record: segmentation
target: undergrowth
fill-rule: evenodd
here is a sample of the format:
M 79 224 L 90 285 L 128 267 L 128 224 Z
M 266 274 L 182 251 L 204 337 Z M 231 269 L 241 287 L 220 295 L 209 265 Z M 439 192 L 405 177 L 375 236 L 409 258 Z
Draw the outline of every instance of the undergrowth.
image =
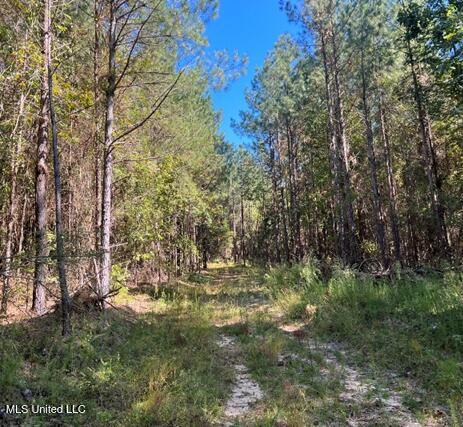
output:
M 46 426 L 50 425 L 101 426 L 198 426 L 219 425 L 235 373 L 223 350 L 216 343 L 218 334 L 236 336 L 247 368 L 264 391 L 264 399 L 256 405 L 242 425 L 269 426 L 344 425 L 356 408 L 338 399 L 344 380 L 317 351 L 312 351 L 305 341 L 279 330 L 278 309 L 287 319 L 305 323 L 304 333 L 316 338 L 343 342 L 350 348 L 357 364 L 379 372 L 394 371 L 417 390 L 424 389 L 419 401 L 412 392 L 404 396 L 404 405 L 415 412 L 419 420 L 426 420 L 437 403 L 444 404 L 453 418 L 453 425 L 463 425 L 463 370 L 461 362 L 463 353 L 463 280 L 461 274 L 450 272 L 443 275 L 397 275 L 393 280 L 377 279 L 335 266 L 328 281 L 322 279 L 316 262 L 310 261 L 303 264 L 266 270 L 217 267 L 214 273 L 192 275 L 184 285 L 153 290 L 142 286 L 136 289 L 125 289 L 118 298 L 135 310 L 108 310 L 106 319 L 89 314 L 74 317 L 74 334 L 70 339 L 62 340 L 56 317 L 48 316 L 0 328 L 0 404 L 20 404 L 55 405 L 61 403 L 86 406 L 86 413 L 81 415 L 0 415 L 0 424 Z M 136 303 L 143 304 L 144 311 L 135 311 Z
M 63 341 L 59 335 L 56 318 L 35 319 L 32 323 L 1 327 L 0 334 L 2 345 L 0 352 L 0 388 L 1 404 L 24 404 L 49 405 L 66 404 L 85 405 L 87 411 L 81 415 L 0 415 L 6 423 L 26 425 L 126 426 L 181 425 L 202 426 L 211 424 L 220 414 L 221 403 L 226 395 L 226 379 L 232 375 L 216 356 L 215 334 L 209 320 L 210 309 L 186 298 L 168 302 L 162 301 L 161 313 L 154 311 L 144 315 L 130 316 L 114 310 L 107 313 L 107 327 L 101 320 L 89 315 L 74 319 L 75 332 L 72 338 Z M 26 392 L 30 394 L 28 401 Z
M 427 401 L 434 400 L 447 405 L 456 425 L 463 425 L 463 368 L 462 364 L 463 348 L 463 273 L 450 271 L 442 275 L 432 274 L 425 276 L 399 274 L 393 279 L 378 279 L 346 269 L 334 268 L 330 280 L 323 281 L 314 261 L 310 261 L 305 264 L 274 268 L 265 276 L 267 290 L 274 305 L 289 319 L 299 319 L 308 323 L 310 332 L 319 337 L 342 341 L 358 350 L 365 364 L 393 370 L 425 387 Z M 427 410 L 427 402 L 415 403 L 424 414 Z

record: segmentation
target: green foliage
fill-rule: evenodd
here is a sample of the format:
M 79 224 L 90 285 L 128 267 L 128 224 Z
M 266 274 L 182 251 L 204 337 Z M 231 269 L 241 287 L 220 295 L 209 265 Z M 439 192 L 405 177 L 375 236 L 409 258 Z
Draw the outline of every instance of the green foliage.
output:
M 272 267 L 269 272 L 265 274 L 266 285 L 270 291 L 272 296 L 277 295 L 280 290 L 290 289 L 300 292 L 309 291 L 315 294 L 321 290 L 323 285 L 322 285 L 317 261 L 312 258 L 308 258 L 304 263 L 296 264 L 292 266 L 282 266 Z
M 460 145 L 462 130 L 460 85 L 461 75 L 461 2 L 436 0 L 408 2 L 382 0 L 373 2 L 367 0 L 330 2 L 309 0 L 302 2 L 283 1 L 290 18 L 299 23 L 303 31 L 303 39 L 296 41 L 286 34 L 280 37 L 257 72 L 246 94 L 247 110 L 242 112 L 237 128 L 253 139 L 257 162 L 263 173 L 254 236 L 247 239 L 249 252 L 256 261 L 273 263 L 300 261 L 308 253 L 316 253 L 320 258 L 347 257 L 341 249 L 346 217 L 342 210 L 352 203 L 354 236 L 360 260 L 381 258 L 383 245 L 392 258 L 394 221 L 400 224 L 399 237 L 402 260 L 411 265 L 422 263 L 436 264 L 436 256 L 444 258 L 449 255 L 440 253 L 430 231 L 436 228 L 436 213 L 432 206 L 430 194 L 435 179 L 439 202 L 448 214 L 445 219 L 448 236 L 455 232 L 452 242 L 460 259 L 458 231 L 461 227 L 461 152 Z M 421 105 L 432 141 L 429 156 L 424 149 L 417 119 L 417 95 L 411 68 L 412 61 L 422 98 Z M 344 179 L 339 159 L 344 157 L 348 172 Z M 377 222 L 375 204 L 380 204 L 384 214 Z M 386 243 L 379 245 L 381 231 L 384 226 Z M 427 173 L 430 162 L 434 178 Z M 347 192 L 349 204 L 341 202 Z M 349 190 L 343 189 L 345 179 Z M 329 139 L 332 132 L 336 140 Z
M 13 387 L 17 385 L 18 377 L 18 372 L 22 364 L 21 358 L 20 360 L 13 354 L 8 354 L 4 351 L 2 351 L 0 359 L 0 391 L 4 394 L 10 392 Z
M 204 242 L 203 236 L 194 237 L 194 228 L 199 229 L 208 236 L 208 250 L 211 257 L 220 252 L 228 230 L 224 225 L 224 215 L 220 205 L 216 203 L 214 175 L 221 165 L 221 158 L 215 151 L 216 130 L 217 124 L 210 100 L 205 93 L 206 85 L 202 70 L 198 67 L 188 72 L 175 94 L 167 101 L 159 116 L 159 121 L 164 133 L 170 134 L 170 140 L 153 138 L 151 132 L 142 132 L 137 151 L 128 166 L 124 163 L 115 171 L 123 183 L 124 198 L 119 205 L 116 215 L 120 222 L 117 235 L 129 244 L 124 249 L 124 256 L 128 255 L 140 265 L 153 265 L 165 271 L 176 270 L 169 257 L 172 252 L 179 250 L 187 257 L 198 257 Z
M 124 287 L 129 276 L 129 271 L 128 273 L 127 268 L 122 266 L 118 264 L 114 264 L 112 265 L 111 274 L 111 282 L 113 287 L 115 288 Z
M 328 283 L 320 285 L 313 281 L 301 282 L 301 273 L 306 267 L 302 265 L 275 269 L 266 276 L 266 284 L 276 306 L 288 317 L 310 321 L 311 330 L 318 335 L 344 341 L 355 348 L 361 349 L 367 362 L 380 365 L 400 372 L 410 370 L 412 376 L 418 378 L 435 397 L 461 405 L 461 396 L 463 392 L 463 373 L 460 362 L 463 352 L 463 291 L 460 272 L 449 271 L 444 277 L 418 277 L 403 275 L 392 282 L 360 275 L 354 271 L 335 267 Z M 307 305 L 313 306 L 308 312 Z
M 407 38 L 417 43 L 421 50 L 424 59 L 429 65 L 432 72 L 436 75 L 440 82 L 447 90 L 450 96 L 456 96 L 462 103 L 463 89 L 463 66 L 461 41 L 463 37 L 463 7 L 459 0 L 428 0 L 424 2 L 411 2 L 403 7 L 399 15 L 399 21 L 405 29 Z
M 114 313 L 108 312 L 109 326 L 104 327 L 92 318 L 80 318 L 74 336 L 66 341 L 59 339 L 59 331 L 54 324 L 54 319 L 46 319 L 47 327 L 31 340 L 25 340 L 28 330 L 22 327 L 17 330 L 1 327 L 2 341 L 11 343 L 13 338 L 20 344 L 1 349 L 0 392 L 5 403 L 21 402 L 20 391 L 23 387 L 32 390 L 35 404 L 43 405 L 64 402 L 71 404 L 83 404 L 87 407 L 85 415 L 72 415 L 72 425 L 91 425 L 96 426 L 111 425 L 207 425 L 217 418 L 225 391 L 223 380 L 228 375 L 226 368 L 215 356 L 215 335 L 210 323 L 208 310 L 197 310 L 194 301 L 178 301 L 166 305 L 158 304 L 159 309 L 166 307 L 162 316 L 153 312 L 138 318 L 134 321 Z M 37 425 L 49 425 L 54 416 L 38 415 L 24 415 L 22 422 Z M 34 370 L 25 369 L 28 363 Z
M 312 318 L 314 314 L 312 311 L 312 306 L 319 303 L 325 292 L 325 287 L 320 279 L 320 273 L 315 260 L 310 258 L 304 263 L 291 266 L 281 266 L 272 268 L 265 276 L 266 285 L 269 293 L 274 303 L 285 315 L 289 319 L 298 319 L 308 317 Z

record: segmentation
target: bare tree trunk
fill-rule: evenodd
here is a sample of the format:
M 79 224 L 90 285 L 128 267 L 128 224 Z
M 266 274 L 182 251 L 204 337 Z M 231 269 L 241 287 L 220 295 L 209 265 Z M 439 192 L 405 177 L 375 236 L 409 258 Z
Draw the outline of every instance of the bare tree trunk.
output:
M 208 268 L 208 258 L 207 249 L 205 248 L 203 248 L 202 257 L 203 269 L 207 270 L 206 269 Z
M 347 258 L 346 248 L 344 235 L 341 235 L 341 242 L 338 238 L 338 230 L 343 227 L 344 221 L 344 206 L 340 179 L 339 156 L 336 138 L 334 119 L 334 109 L 332 99 L 332 85 L 330 81 L 330 75 L 327 51 L 325 30 L 321 28 L 320 33 L 321 50 L 323 61 L 325 84 L 325 92 L 328 114 L 327 132 L 330 158 L 330 163 L 332 174 L 332 183 L 334 198 L 334 202 L 333 229 L 336 240 L 336 245 L 341 258 L 345 261 Z
M 26 217 L 28 197 L 27 194 L 24 194 L 22 209 L 21 219 L 20 221 L 19 232 L 18 245 L 17 252 L 20 254 L 22 251 L 24 240 L 24 226 Z
M 412 170 L 406 169 L 404 175 L 404 184 L 406 195 L 406 204 L 407 202 L 406 211 L 408 237 L 406 247 L 407 258 L 408 262 L 414 265 L 418 264 L 419 258 L 416 229 L 417 219 L 414 210 L 416 206 L 416 201 L 415 196 L 416 190 L 413 174 Z M 412 158 L 412 154 L 409 150 L 406 155 L 406 162 L 411 165 Z
M 389 263 L 386 246 L 386 241 L 384 223 L 382 217 L 382 204 L 378 184 L 376 158 L 374 148 L 373 134 L 370 116 L 370 112 L 368 103 L 367 86 L 364 64 L 364 54 L 362 50 L 361 57 L 362 91 L 362 95 L 363 111 L 365 127 L 365 132 L 367 147 L 367 154 L 370 166 L 371 188 L 373 201 L 374 217 L 376 233 L 376 239 L 378 243 L 383 267 L 387 268 Z
M 61 299 L 62 323 L 62 332 L 63 336 L 67 336 L 71 334 L 71 325 L 70 321 L 71 309 L 71 303 L 66 278 L 64 246 L 62 227 L 62 198 L 61 181 L 59 159 L 57 129 L 56 119 L 53 102 L 53 89 L 52 58 L 51 51 L 52 39 L 51 20 L 52 0 L 45 0 L 45 8 L 49 10 L 47 14 L 49 19 L 48 26 L 49 29 L 48 42 L 46 46 L 46 70 L 48 78 L 48 86 L 49 94 L 48 99 L 52 137 L 53 155 L 55 198 L 55 224 L 56 244 L 57 262 Z
M 93 80 L 94 102 L 93 112 L 94 116 L 93 127 L 93 134 L 95 155 L 94 174 L 94 188 L 95 194 L 94 217 L 94 237 L 95 251 L 99 251 L 101 231 L 101 212 L 100 210 L 102 201 L 101 198 L 101 151 L 99 137 L 99 90 L 98 86 L 99 72 L 99 65 L 100 43 L 99 33 L 100 29 L 100 0 L 94 0 L 94 41 L 93 64 Z
M 194 244 L 195 249 L 197 249 L 198 248 L 197 235 L 196 225 L 193 219 L 192 224 L 192 237 Z M 199 265 L 197 253 L 196 251 L 193 252 L 192 261 L 193 271 L 197 271 L 199 270 L 198 265 Z
M 292 141 L 289 132 L 289 126 L 287 118 L 285 120 L 285 128 L 287 148 L 287 180 L 289 196 L 288 209 L 287 213 L 288 221 L 288 225 L 290 248 L 291 259 L 296 259 L 295 252 L 296 245 L 295 242 L 295 223 L 294 216 L 295 208 L 294 197 L 293 174 L 292 168 L 293 166 L 293 154 Z
M 300 222 L 298 201 L 297 186 L 296 158 L 297 154 L 296 148 L 297 148 L 296 144 L 294 143 L 293 132 L 292 132 L 289 119 L 286 116 L 285 123 L 287 144 L 288 168 L 288 179 L 289 201 L 290 208 L 288 213 L 289 221 L 290 237 L 292 257 L 297 261 L 301 259 L 302 249 L 300 227 Z
M 17 183 L 16 174 L 16 160 L 14 158 L 12 168 L 12 176 L 9 201 L 9 205 L 7 219 L 7 234 L 6 238 L 4 267 L 2 272 L 3 278 L 2 300 L 1 303 L 0 313 L 4 315 L 7 313 L 7 309 L 9 297 L 12 254 L 12 246 L 14 222 L 14 217 L 16 209 L 16 181 Z
M 47 161 L 49 145 L 48 137 L 49 115 L 49 82 L 47 71 L 42 72 L 40 108 L 38 136 L 36 168 L 35 191 L 35 204 L 36 254 L 34 280 L 33 303 L 32 308 L 38 314 L 43 314 L 46 306 L 45 283 L 47 271 L 47 266 L 46 261 L 48 256 L 47 229 L 47 190 L 48 170 Z M 44 0 L 44 12 L 42 33 L 43 41 L 43 66 L 46 71 L 48 60 L 47 53 L 50 49 L 50 26 L 51 20 L 48 0 Z
M 289 265 L 291 262 L 290 248 L 289 241 L 288 228 L 287 223 L 286 206 L 284 194 L 284 190 L 281 186 L 280 189 L 280 210 L 283 226 L 283 238 L 285 253 L 286 261 Z
M 380 106 L 379 106 L 381 134 L 384 147 L 384 155 L 386 168 L 388 188 L 389 208 L 389 214 L 391 222 L 391 228 L 394 246 L 394 257 L 397 262 L 402 263 L 401 248 L 399 225 L 397 214 L 397 193 L 391 154 L 387 124 L 386 115 L 384 108 L 382 94 L 380 94 Z
M 340 251 L 341 258 L 345 261 L 347 260 L 347 251 L 344 233 L 339 240 L 337 231 L 344 228 L 345 219 L 344 218 L 344 209 L 341 183 L 340 160 L 340 156 L 336 139 L 336 134 L 334 121 L 334 105 L 332 91 L 332 84 L 330 76 L 330 70 L 328 60 L 325 29 L 320 29 L 320 35 L 321 51 L 323 59 L 323 66 L 325 77 L 325 88 L 326 102 L 328 109 L 328 137 L 330 157 L 330 162 L 332 173 L 332 185 L 334 189 L 335 209 L 334 221 L 333 226 L 333 230 L 337 239 L 336 245 Z
M 107 83 L 106 102 L 105 136 L 104 137 L 103 180 L 102 213 L 101 248 L 102 252 L 101 275 L 101 286 L 98 292 L 101 299 L 108 295 L 110 289 L 111 271 L 111 249 L 110 244 L 112 215 L 111 210 L 112 198 L 113 158 L 113 134 L 114 112 L 114 105 L 116 85 L 116 27 L 115 2 L 111 0 L 110 3 L 108 35 L 108 44 L 109 54 Z
M 288 227 L 289 229 L 288 209 L 286 201 L 285 192 L 283 185 L 279 185 L 279 214 L 281 218 L 283 238 L 283 242 L 285 254 L 285 259 L 288 264 L 291 264 L 291 252 L 290 237 Z M 280 145 L 280 141 L 279 130 L 277 129 L 275 140 L 275 147 L 277 151 L 277 158 L 276 156 L 277 163 L 276 163 L 278 175 L 278 179 L 280 183 L 284 178 L 284 167 L 282 163 L 282 151 Z
M 269 148 L 270 154 L 269 156 L 272 185 L 272 205 L 274 218 L 273 222 L 274 224 L 274 229 L 275 237 L 274 241 L 275 245 L 275 250 L 276 262 L 279 263 L 281 262 L 281 248 L 280 231 L 280 227 L 281 221 L 279 220 L 278 197 L 278 189 L 276 172 L 275 163 L 275 151 L 273 147 L 272 148 L 271 135 L 269 138 Z
M 299 155 L 298 153 L 299 143 L 292 129 L 290 127 L 290 136 L 292 140 L 292 145 L 294 153 L 293 158 L 293 184 L 295 213 L 295 223 L 296 229 L 295 233 L 296 247 L 296 256 L 298 261 L 302 260 L 304 256 L 304 247 L 301 229 L 301 211 L 299 203 L 300 203 L 300 192 L 299 169 Z
M 233 259 L 234 263 L 237 263 L 238 259 L 237 235 L 236 215 L 235 198 L 233 194 L 232 199 L 232 223 L 233 243 Z
M 333 170 L 333 181 L 337 201 L 338 221 L 340 233 L 339 247 L 341 256 L 345 263 L 352 264 L 358 260 L 358 240 L 353 208 L 350 172 L 350 157 L 349 146 L 346 135 L 344 115 L 338 61 L 338 48 L 334 31 L 334 26 L 330 19 L 328 25 L 319 21 L 317 31 L 319 32 L 325 77 L 325 86 L 328 109 L 328 130 L 330 150 L 330 160 Z
M 343 231 L 345 247 L 345 251 L 347 255 L 346 260 L 350 265 L 358 261 L 358 245 L 352 200 L 353 196 L 351 187 L 350 166 L 350 149 L 346 135 L 343 102 L 340 84 L 337 45 L 332 22 L 330 25 L 331 29 L 332 65 L 334 105 L 334 110 L 336 122 L 338 149 L 341 156 L 340 167 L 340 171 L 343 187 L 344 223 Z
M 17 253 L 21 255 L 24 241 L 24 229 L 26 217 L 28 197 L 26 192 L 23 199 L 22 211 L 19 228 L 19 232 Z M 27 310 L 29 306 L 30 298 L 30 283 L 28 279 L 26 286 L 25 310 Z M 18 264 L 16 272 L 17 276 L 20 274 L 21 264 Z

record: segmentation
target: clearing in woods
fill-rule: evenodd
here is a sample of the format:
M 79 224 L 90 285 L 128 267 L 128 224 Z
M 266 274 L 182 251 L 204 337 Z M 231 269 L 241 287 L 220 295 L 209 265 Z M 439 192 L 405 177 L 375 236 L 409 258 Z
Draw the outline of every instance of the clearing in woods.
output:
M 229 268 L 210 269 L 202 278 L 205 282 L 201 288 L 201 300 L 208 301 L 213 307 L 214 325 L 217 329 L 217 342 L 221 355 L 235 371 L 228 398 L 224 406 L 223 425 L 276 425 L 280 426 L 335 425 L 365 425 L 418 426 L 422 425 L 403 403 L 404 395 L 410 396 L 411 384 L 401 379 L 393 372 L 375 372 L 367 366 L 360 367 L 354 360 L 355 355 L 338 343 L 320 341 L 311 336 L 310 327 L 303 323 L 289 323 L 284 321 L 283 316 L 268 300 L 259 275 L 253 274 L 251 269 Z M 434 421 L 431 425 L 440 425 Z
M 318 338 L 307 322 L 290 322 L 272 301 L 265 285 L 265 275 L 258 269 L 213 265 L 208 271 L 191 275 L 186 281 L 180 280 L 172 287 L 157 289 L 150 285 L 123 289 L 116 299 L 115 308 L 107 312 L 107 323 L 103 324 L 90 314 L 75 317 L 77 335 L 65 341 L 60 340 L 55 319 L 40 318 L 34 323 L 4 326 L 2 332 L 10 342 L 23 343 L 11 349 L 8 382 L 4 384 L 7 401 L 16 402 L 26 399 L 37 404 L 52 405 L 63 401 L 86 405 L 86 413 L 63 419 L 62 414 L 3 416 L 7 425 L 17 423 L 47 425 L 66 422 L 72 425 L 197 426 L 281 426 L 339 425 L 364 426 L 376 425 L 395 426 L 449 425 L 444 410 L 437 409 L 426 419 L 410 409 L 426 399 L 425 392 L 403 375 L 370 365 L 367 359 L 343 344 Z

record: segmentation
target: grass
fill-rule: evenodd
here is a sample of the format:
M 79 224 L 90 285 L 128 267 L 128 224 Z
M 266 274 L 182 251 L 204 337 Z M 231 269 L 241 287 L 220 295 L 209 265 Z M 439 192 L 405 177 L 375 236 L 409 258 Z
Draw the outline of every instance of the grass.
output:
M 55 318 L 41 319 L 31 324 L 3 327 L 0 332 L 3 345 L 0 351 L 0 395 L 3 403 L 26 403 L 20 392 L 29 389 L 32 393 L 34 405 L 53 405 L 64 403 L 86 405 L 85 415 L 60 416 L 54 415 L 21 415 L 16 420 L 10 417 L 6 421 L 34 425 L 51 425 L 126 426 L 181 425 L 202 426 L 212 424 L 220 415 L 232 373 L 216 355 L 215 332 L 209 320 L 211 312 L 209 307 L 200 305 L 193 300 L 179 298 L 171 302 L 155 300 L 152 312 L 134 317 L 113 311 L 108 313 L 108 327 L 90 315 L 76 319 L 75 334 L 70 340 L 62 341 Z
M 238 338 L 244 355 L 246 364 L 254 378 L 261 386 L 265 394 L 265 398 L 239 426 L 259 426 L 263 427 L 278 426 L 304 427 L 312 425 L 345 425 L 349 410 L 336 399 L 342 388 L 340 378 L 335 376 L 324 378 L 320 376 L 320 370 L 327 367 L 323 357 L 319 357 L 318 353 L 308 354 L 307 349 L 303 344 L 296 341 L 280 330 L 269 314 L 255 313 L 248 316 L 248 320 L 245 328 L 234 326 L 227 329 L 227 333 Z M 293 357 L 282 363 L 281 355 L 292 355 Z M 294 357 L 300 355 L 300 360 Z M 313 363 L 308 363 L 309 358 Z
M 409 401 L 419 415 L 425 418 L 429 414 L 431 403 L 436 401 L 449 407 L 455 425 L 463 425 L 463 277 L 461 273 L 449 272 L 442 276 L 398 276 L 394 281 L 373 279 L 348 270 L 335 269 L 330 280 L 322 282 L 315 263 L 310 262 L 304 265 L 275 268 L 266 275 L 267 291 L 274 305 L 289 319 L 301 319 L 309 325 L 311 333 L 320 338 L 344 342 L 358 351 L 360 362 L 370 367 L 392 370 L 422 386 L 426 391 L 423 402 Z
M 75 335 L 66 341 L 61 338 L 57 319 L 52 316 L 0 327 L 0 403 L 27 403 L 23 392 L 30 390 L 34 404 L 85 404 L 87 413 L 80 415 L 7 416 L 6 422 L 37 426 L 60 425 L 93 426 L 205 426 L 220 425 L 235 373 L 227 351 L 217 345 L 219 335 L 234 336 L 238 345 L 235 353 L 264 391 L 264 398 L 235 426 L 302 427 L 313 425 L 345 425 L 352 414 L 363 414 L 383 393 L 387 399 L 387 388 L 381 389 L 381 373 L 395 371 L 401 379 L 400 386 L 410 381 L 416 390 L 425 389 L 418 400 L 414 390 L 402 389 L 403 401 L 422 421 L 432 417 L 436 402 L 447 406 L 455 426 L 463 425 L 463 376 L 462 367 L 463 305 L 462 276 L 450 272 L 442 276 L 398 276 L 393 282 L 361 276 L 352 271 L 334 268 L 330 280 L 322 280 L 314 261 L 303 264 L 266 270 L 213 265 L 209 271 L 183 278 L 175 286 L 158 289 L 145 284 L 137 288 L 124 288 L 115 301 L 121 309 L 107 311 L 107 322 L 89 313 L 75 317 Z M 347 401 L 339 398 L 345 387 L 343 375 L 320 350 L 311 348 L 307 340 L 281 331 L 281 322 L 305 324 L 305 333 L 320 341 L 343 342 L 349 350 L 350 363 L 367 370 L 378 387 L 363 402 Z M 341 363 L 345 356 L 339 352 L 336 357 Z

